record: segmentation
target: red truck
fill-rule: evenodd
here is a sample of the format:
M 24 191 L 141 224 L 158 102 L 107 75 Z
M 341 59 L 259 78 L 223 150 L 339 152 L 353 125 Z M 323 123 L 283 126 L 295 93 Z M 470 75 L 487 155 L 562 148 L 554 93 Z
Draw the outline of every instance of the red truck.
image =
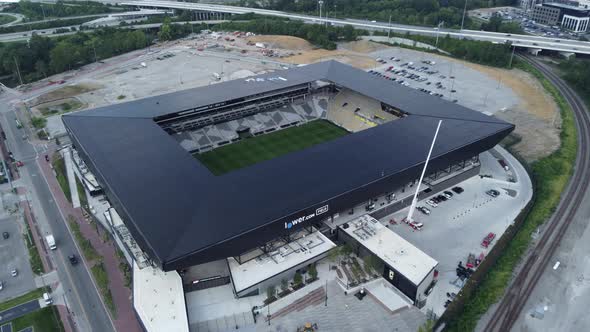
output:
M 488 247 L 492 242 L 495 238 L 496 237 L 495 233 L 490 232 L 482 241 L 481 246 L 485 248 L 489 248 Z

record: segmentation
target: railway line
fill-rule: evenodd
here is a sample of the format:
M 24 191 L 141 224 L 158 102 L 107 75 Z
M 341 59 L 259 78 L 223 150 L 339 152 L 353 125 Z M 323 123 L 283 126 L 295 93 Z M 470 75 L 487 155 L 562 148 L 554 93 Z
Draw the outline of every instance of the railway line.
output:
M 484 332 L 509 331 L 517 320 L 531 294 L 550 261 L 566 231 L 571 223 L 586 192 L 589 188 L 590 174 L 590 115 L 583 102 L 577 94 L 559 77 L 549 67 L 527 55 L 519 55 L 520 58 L 528 62 L 542 73 L 560 92 L 569 104 L 574 114 L 578 137 L 578 145 L 577 156 L 572 177 L 570 181 L 562 195 L 562 199 L 552 217 L 547 223 L 546 229 L 533 251 L 526 259 L 522 268 L 510 286 L 495 312 L 484 328 Z

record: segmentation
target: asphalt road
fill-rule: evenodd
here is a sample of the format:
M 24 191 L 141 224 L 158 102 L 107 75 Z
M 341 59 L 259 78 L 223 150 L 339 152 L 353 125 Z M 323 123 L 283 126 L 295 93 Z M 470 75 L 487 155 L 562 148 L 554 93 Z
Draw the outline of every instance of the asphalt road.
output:
M 39 300 L 35 299 L 4 311 L 0 313 L 0 324 L 6 322 L 10 321 L 14 319 L 22 316 L 31 312 L 38 310 L 40 307 Z
M 50 232 L 55 236 L 58 248 L 50 253 L 53 262 L 56 266 L 59 278 L 67 297 L 68 308 L 73 315 L 80 331 L 114 331 L 114 327 L 101 302 L 97 291 L 92 282 L 88 271 L 82 263 L 72 267 L 66 257 L 71 254 L 82 255 L 77 249 L 61 215 L 45 180 L 36 163 L 36 151 L 34 147 L 22 138 L 23 134 L 21 129 L 16 128 L 15 113 L 10 109 L 5 100 L 0 100 L 0 122 L 7 136 L 7 147 L 13 152 L 15 159 L 24 161 L 24 166 L 20 168 L 22 183 L 32 193 L 31 202 L 39 223 L 43 232 Z M 43 156 L 41 162 L 45 162 Z

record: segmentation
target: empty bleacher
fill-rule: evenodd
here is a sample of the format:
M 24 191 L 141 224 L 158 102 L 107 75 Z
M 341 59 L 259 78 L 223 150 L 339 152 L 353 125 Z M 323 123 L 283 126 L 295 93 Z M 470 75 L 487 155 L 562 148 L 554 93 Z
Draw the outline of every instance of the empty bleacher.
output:
M 276 108 L 266 111 L 248 115 L 241 118 L 219 123 L 204 126 L 200 128 L 172 135 L 180 144 L 184 149 L 190 152 L 204 152 L 229 143 L 234 142 L 240 139 L 239 133 L 246 132 L 254 136 L 304 123 L 318 119 L 324 119 L 327 117 L 329 101 L 328 95 L 321 94 L 304 99 L 299 99 L 292 104 L 282 105 Z

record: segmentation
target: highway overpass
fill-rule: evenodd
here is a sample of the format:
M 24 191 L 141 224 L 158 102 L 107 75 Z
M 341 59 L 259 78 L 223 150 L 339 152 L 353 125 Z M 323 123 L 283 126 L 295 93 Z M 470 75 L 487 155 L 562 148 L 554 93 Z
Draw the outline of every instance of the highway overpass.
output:
M 348 19 L 320 18 L 315 16 L 289 13 L 280 11 L 242 7 L 221 5 L 168 1 L 149 1 L 141 0 L 124 2 L 120 4 L 131 6 L 137 6 L 143 8 L 157 8 L 191 10 L 206 13 L 219 13 L 240 14 L 253 13 L 257 14 L 319 23 L 324 22 L 339 26 L 350 25 L 361 29 L 390 31 L 400 33 L 409 33 L 429 36 L 444 35 L 449 35 L 454 38 L 462 38 L 499 43 L 511 42 L 513 46 L 531 49 L 532 51 L 549 50 L 561 52 L 567 54 L 590 54 L 590 42 L 585 42 L 572 40 L 525 35 L 521 35 L 467 30 L 441 29 L 430 27 L 424 27 L 377 22 Z

